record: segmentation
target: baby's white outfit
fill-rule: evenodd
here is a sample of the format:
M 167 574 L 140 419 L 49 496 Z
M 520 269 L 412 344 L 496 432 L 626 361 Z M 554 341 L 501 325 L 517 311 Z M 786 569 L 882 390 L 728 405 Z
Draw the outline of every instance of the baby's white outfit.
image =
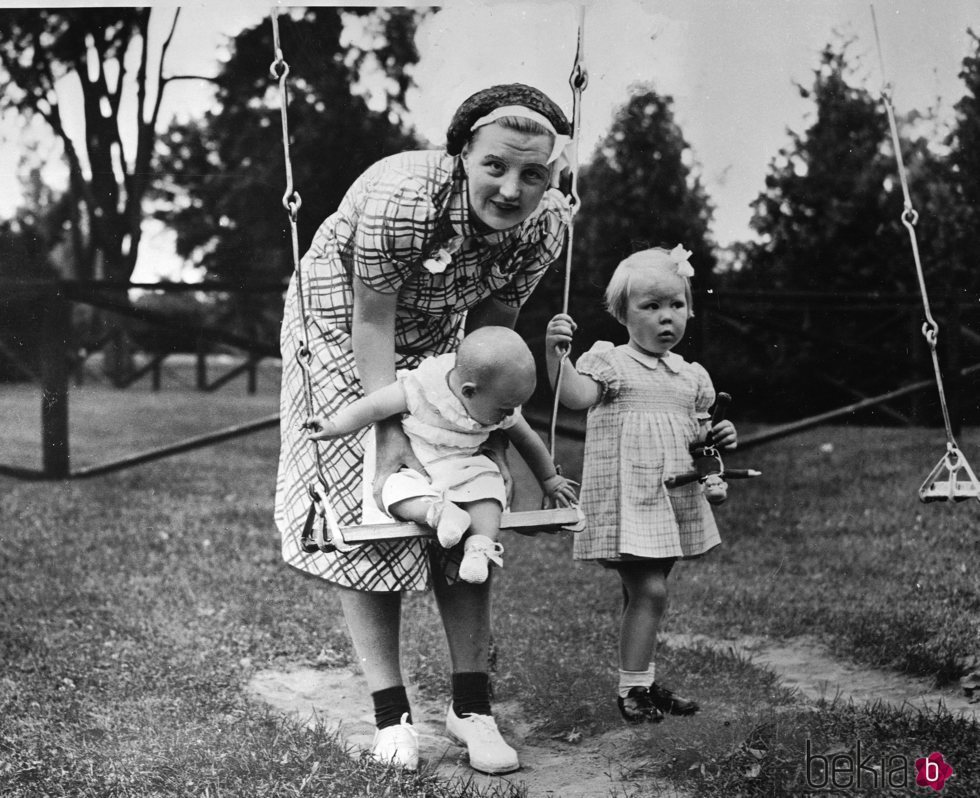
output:
M 415 369 L 398 373 L 397 377 L 406 394 L 408 413 L 402 420 L 402 426 L 411 443 L 413 451 L 428 473 L 429 479 L 413 469 L 402 470 L 387 479 L 382 490 L 383 506 L 387 509 L 403 499 L 429 496 L 459 503 L 490 499 L 496 500 L 503 510 L 506 506 L 506 495 L 502 476 L 496 464 L 480 451 L 492 431 L 513 427 L 520 415 L 520 408 L 497 424 L 484 425 L 470 417 L 460 401 L 449 388 L 448 376 L 455 363 L 455 353 L 448 353 L 427 358 Z

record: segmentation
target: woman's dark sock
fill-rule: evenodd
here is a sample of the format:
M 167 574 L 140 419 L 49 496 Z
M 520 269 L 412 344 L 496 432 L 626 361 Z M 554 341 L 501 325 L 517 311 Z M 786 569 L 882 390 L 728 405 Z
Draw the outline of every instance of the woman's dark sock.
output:
M 491 715 L 489 675 L 485 672 L 464 672 L 452 674 L 452 704 L 455 714 L 459 717 L 472 714 Z
M 381 729 L 399 724 L 403 715 L 408 712 L 408 723 L 412 722 L 409 702 L 405 687 L 400 685 L 371 693 L 374 706 L 376 728 Z

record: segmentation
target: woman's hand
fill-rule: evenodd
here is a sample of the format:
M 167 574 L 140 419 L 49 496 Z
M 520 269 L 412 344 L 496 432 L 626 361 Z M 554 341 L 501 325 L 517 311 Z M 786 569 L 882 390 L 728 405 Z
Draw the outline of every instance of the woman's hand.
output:
M 728 420 L 722 420 L 710 428 L 710 439 L 713 446 L 723 449 L 734 449 L 737 445 L 737 433 L 734 424 Z
M 424 468 L 413 452 L 410 442 L 402 429 L 400 419 L 396 418 L 378 422 L 375 426 L 376 444 L 376 461 L 373 494 L 376 505 L 383 509 L 381 492 L 387 478 L 404 467 L 413 469 L 428 477 Z
M 549 355 L 553 353 L 560 355 L 570 350 L 574 333 L 578 327 L 570 315 L 561 313 L 554 316 L 549 322 L 546 329 L 546 351 Z

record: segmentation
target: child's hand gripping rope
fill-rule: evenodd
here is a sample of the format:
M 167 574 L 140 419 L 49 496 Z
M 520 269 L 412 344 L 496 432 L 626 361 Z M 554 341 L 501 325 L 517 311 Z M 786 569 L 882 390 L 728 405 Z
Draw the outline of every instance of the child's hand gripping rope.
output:
M 567 314 L 561 313 L 555 315 L 549 322 L 546 329 L 546 349 L 549 353 L 553 351 L 559 356 L 568 352 L 572 344 L 573 336 L 577 326 L 571 316 Z

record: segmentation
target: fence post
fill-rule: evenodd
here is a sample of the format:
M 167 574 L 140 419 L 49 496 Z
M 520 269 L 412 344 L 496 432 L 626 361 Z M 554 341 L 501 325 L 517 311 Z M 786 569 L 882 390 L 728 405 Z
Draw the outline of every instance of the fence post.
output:
M 42 431 L 42 469 L 45 477 L 55 479 L 67 478 L 69 474 L 68 382 L 69 378 L 68 347 L 70 336 L 70 305 L 59 287 L 55 286 L 43 299 L 39 340 L 40 370 L 42 390 L 41 415 Z

